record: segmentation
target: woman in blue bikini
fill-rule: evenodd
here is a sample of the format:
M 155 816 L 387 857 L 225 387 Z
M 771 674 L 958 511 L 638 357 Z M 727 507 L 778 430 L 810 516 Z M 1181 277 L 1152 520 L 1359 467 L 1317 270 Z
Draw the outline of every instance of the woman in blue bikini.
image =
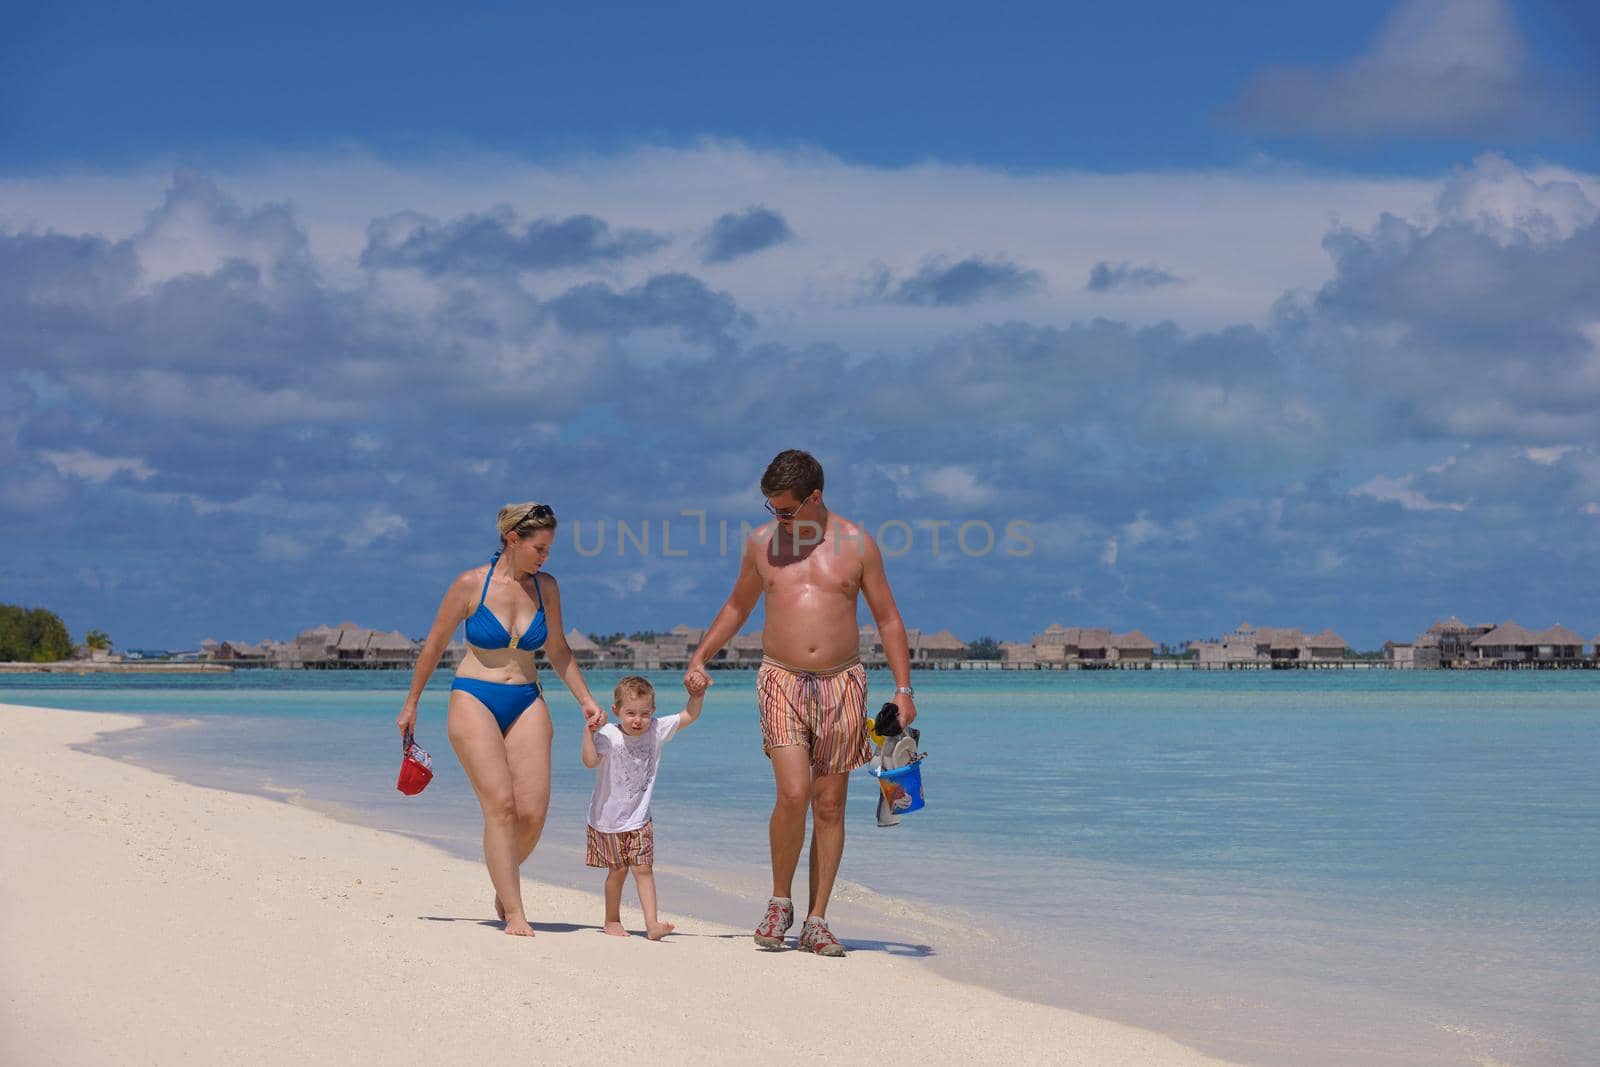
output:
M 555 578 L 540 571 L 549 555 L 557 521 L 548 505 L 526 503 L 502 507 L 498 520 L 501 548 L 486 565 L 459 574 L 448 589 L 419 655 L 408 695 L 396 722 L 404 736 L 414 730 L 420 696 L 458 624 L 465 623 L 466 650 L 451 688 L 447 727 L 448 736 L 484 811 L 484 855 L 496 896 L 495 905 L 509 935 L 533 936 L 521 901 L 520 866 L 532 852 L 542 833 L 550 796 L 552 724 L 536 673 L 535 654 L 540 647 L 583 711 L 586 722 L 605 723 L 606 711 L 591 695 L 563 635 L 560 596 Z

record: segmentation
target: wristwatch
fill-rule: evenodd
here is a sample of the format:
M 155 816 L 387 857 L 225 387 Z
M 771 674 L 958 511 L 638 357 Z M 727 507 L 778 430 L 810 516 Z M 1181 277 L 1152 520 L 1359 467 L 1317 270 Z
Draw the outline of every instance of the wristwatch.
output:
M 894 690 L 895 694 L 904 694 L 908 696 L 914 696 L 914 689 L 910 686 L 898 686 Z

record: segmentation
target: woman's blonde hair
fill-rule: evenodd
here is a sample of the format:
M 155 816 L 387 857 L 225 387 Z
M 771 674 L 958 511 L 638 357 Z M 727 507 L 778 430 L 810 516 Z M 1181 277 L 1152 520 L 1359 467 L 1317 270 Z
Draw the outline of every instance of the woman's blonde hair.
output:
M 501 543 L 504 545 L 508 536 L 514 531 L 520 534 L 528 534 L 539 529 L 556 527 L 558 521 L 550 506 L 534 502 L 507 504 L 499 510 L 497 524 Z

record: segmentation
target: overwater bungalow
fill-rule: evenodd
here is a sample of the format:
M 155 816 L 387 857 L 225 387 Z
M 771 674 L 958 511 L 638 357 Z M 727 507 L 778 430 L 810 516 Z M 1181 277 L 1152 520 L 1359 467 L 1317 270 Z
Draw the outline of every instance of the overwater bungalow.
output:
M 1468 661 L 1478 658 L 1472 643 L 1495 628 L 1491 623 L 1469 626 L 1456 617 L 1452 616 L 1436 622 L 1418 636 L 1415 645 L 1418 666 L 1426 666 L 1431 659 L 1437 658 L 1437 666 L 1447 668 L 1463 665 Z
M 1149 663 L 1153 661 L 1157 645 L 1137 628 L 1124 634 L 1113 635 L 1112 642 L 1116 660 L 1120 663 Z
M 1006 641 L 1001 644 L 1003 665 L 1028 666 L 1059 669 L 1065 667 L 1090 668 L 1148 664 L 1153 661 L 1156 644 L 1138 629 L 1117 635 L 1107 628 L 1091 627 L 1073 627 L 1053 624 L 1033 636 L 1028 647 Z
M 863 664 L 870 669 L 886 667 L 886 660 L 876 627 L 870 624 L 858 625 L 858 654 Z
M 1475 655 L 1472 666 L 1550 666 L 1576 664 L 1582 660 L 1583 640 L 1578 634 L 1559 624 L 1538 632 L 1531 631 L 1511 620 L 1507 620 L 1471 642 Z
M 1313 661 L 1339 661 L 1345 659 L 1350 649 L 1348 642 L 1326 627 L 1323 631 L 1306 639 L 1306 643 Z
M 584 633 L 574 627 L 565 634 L 566 642 L 573 655 L 574 660 L 582 667 L 587 668 L 595 667 L 603 657 L 601 647 Z
M 1425 645 L 1420 643 L 1386 641 L 1383 647 L 1386 665 L 1396 669 L 1438 669 L 1440 665 L 1439 651 L 1436 644 Z
M 650 637 L 625 640 L 619 647 L 625 651 L 626 660 L 618 665 L 634 671 L 682 670 L 686 668 L 690 657 L 704 635 L 704 631 L 680 623 L 665 633 L 655 634 Z M 725 646 L 715 658 L 711 666 L 719 665 L 726 660 L 729 650 Z
M 1001 655 L 1002 668 L 1036 669 L 1039 665 L 1039 659 L 1036 647 L 1032 643 L 1003 641 L 1000 643 Z
M 761 629 L 748 633 L 736 635 L 729 643 L 730 654 L 728 660 L 733 666 L 758 668 L 764 656 L 763 635 Z
M 261 644 L 252 644 L 240 641 L 223 641 L 209 649 L 206 658 L 216 662 L 227 663 L 237 666 L 263 666 L 267 664 L 270 651 Z
M 1233 632 L 1216 641 L 1193 642 L 1189 647 L 1197 653 L 1199 664 L 1223 666 L 1261 664 L 1287 667 L 1324 665 L 1344 662 L 1349 644 L 1328 628 L 1308 638 L 1300 628 L 1255 626 L 1245 621 Z
M 926 634 L 919 630 L 908 630 L 908 643 L 912 667 L 952 667 L 959 664 L 965 657 L 967 645 L 947 629 L 943 629 L 933 634 Z

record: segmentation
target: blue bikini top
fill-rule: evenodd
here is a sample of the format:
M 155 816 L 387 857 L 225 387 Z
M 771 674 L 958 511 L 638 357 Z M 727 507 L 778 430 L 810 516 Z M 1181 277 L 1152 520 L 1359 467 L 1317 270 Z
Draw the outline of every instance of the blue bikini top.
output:
M 538 611 L 519 639 L 514 641 L 507 628 L 486 605 L 487 588 L 501 553 L 497 551 L 492 557 L 477 609 L 465 622 L 465 638 L 472 647 L 485 649 L 516 648 L 523 651 L 534 651 L 544 646 L 548 633 L 540 585 L 536 574 L 534 579 L 536 595 L 538 599 Z

